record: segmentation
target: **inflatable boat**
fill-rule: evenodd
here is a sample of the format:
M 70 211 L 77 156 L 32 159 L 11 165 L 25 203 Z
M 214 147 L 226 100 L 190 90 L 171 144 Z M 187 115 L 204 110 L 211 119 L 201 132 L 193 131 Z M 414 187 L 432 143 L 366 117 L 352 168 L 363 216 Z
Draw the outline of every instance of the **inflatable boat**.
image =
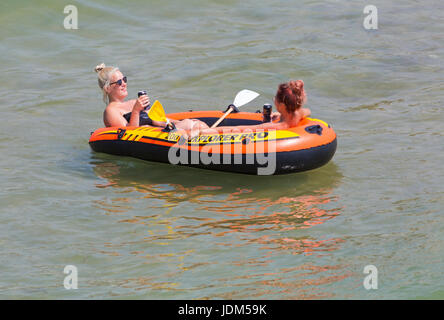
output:
M 214 133 L 196 136 L 185 139 L 179 131 L 150 126 L 130 127 L 110 127 L 98 129 L 91 134 L 89 144 L 94 151 L 115 155 L 132 157 L 150 161 L 169 163 L 173 165 L 182 165 L 206 169 L 258 175 L 284 174 L 309 170 L 323 166 L 332 158 L 336 150 L 337 142 L 336 134 L 330 125 L 321 120 L 310 118 L 304 118 L 296 127 L 283 130 L 251 129 L 247 126 L 262 123 L 262 113 L 240 112 L 228 115 L 219 126 L 236 126 L 238 129 L 227 132 L 222 128 L 215 128 Z M 191 119 L 199 119 L 210 126 L 222 117 L 224 113 L 220 111 L 192 111 L 187 112 L 167 114 L 167 118 L 176 120 Z

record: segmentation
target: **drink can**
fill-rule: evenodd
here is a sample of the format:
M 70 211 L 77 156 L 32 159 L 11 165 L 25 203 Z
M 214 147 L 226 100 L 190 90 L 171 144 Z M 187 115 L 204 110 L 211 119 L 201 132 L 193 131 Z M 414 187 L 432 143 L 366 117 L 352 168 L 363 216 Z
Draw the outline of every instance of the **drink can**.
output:
M 271 120 L 272 105 L 270 104 L 264 104 L 263 109 L 263 122 L 270 122 Z

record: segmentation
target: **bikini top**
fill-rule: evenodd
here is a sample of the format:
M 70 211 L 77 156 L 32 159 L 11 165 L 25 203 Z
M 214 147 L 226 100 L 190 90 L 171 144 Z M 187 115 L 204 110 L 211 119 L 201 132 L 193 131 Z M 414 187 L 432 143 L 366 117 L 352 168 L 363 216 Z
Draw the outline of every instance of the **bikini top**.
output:
M 139 121 L 139 126 L 146 125 L 153 125 L 153 123 L 151 119 L 150 119 L 148 115 L 145 111 L 141 111 L 143 112 L 140 112 Z M 130 112 L 123 115 L 123 116 L 127 121 L 129 124 L 132 112 Z

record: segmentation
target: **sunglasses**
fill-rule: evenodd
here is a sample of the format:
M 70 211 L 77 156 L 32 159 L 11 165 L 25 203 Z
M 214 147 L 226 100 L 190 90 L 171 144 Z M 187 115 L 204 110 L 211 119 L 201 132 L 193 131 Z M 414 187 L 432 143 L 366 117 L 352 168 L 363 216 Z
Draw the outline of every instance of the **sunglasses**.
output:
M 111 83 L 110 84 L 110 85 L 117 84 L 120 86 L 122 85 L 122 81 L 125 83 L 127 83 L 127 78 L 125 75 L 123 78 Z

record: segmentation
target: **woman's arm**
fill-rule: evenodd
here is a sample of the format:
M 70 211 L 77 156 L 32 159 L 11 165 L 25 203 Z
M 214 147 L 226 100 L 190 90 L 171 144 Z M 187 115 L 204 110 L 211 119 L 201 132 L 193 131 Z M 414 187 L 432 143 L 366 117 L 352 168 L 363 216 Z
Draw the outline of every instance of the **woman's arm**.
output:
M 311 113 L 310 109 L 306 108 L 301 108 L 301 119 L 308 117 L 312 114 Z
M 105 110 L 104 113 L 104 123 L 106 127 L 122 127 L 126 126 L 128 122 L 126 120 L 121 114 L 118 108 L 110 104 Z
M 130 121 L 125 125 L 127 126 L 139 126 L 140 122 L 140 111 L 134 108 L 133 109 L 131 113 Z
M 138 109 L 134 108 L 133 109 L 131 113 L 130 121 L 128 123 L 127 121 L 123 116 L 120 111 L 116 106 L 109 105 L 105 110 L 104 115 L 104 122 L 106 127 L 116 127 L 135 126 L 139 126 L 140 112 Z
M 145 107 L 149 105 L 150 101 L 148 96 L 146 95 L 142 95 L 136 100 L 132 110 L 130 120 L 127 126 L 139 126 L 140 124 L 140 112 L 142 112 L 145 108 Z
M 150 120 L 152 121 L 152 125 L 158 127 L 165 128 L 167 125 L 167 123 L 162 121 L 160 121 Z
M 131 114 L 129 123 L 123 116 L 120 111 L 118 107 L 118 103 L 114 102 L 110 103 L 106 108 L 104 112 L 104 123 L 106 127 L 114 127 L 135 126 L 139 126 L 140 112 L 143 111 L 145 106 L 149 104 L 149 98 L 146 96 L 142 96 L 135 101 Z

